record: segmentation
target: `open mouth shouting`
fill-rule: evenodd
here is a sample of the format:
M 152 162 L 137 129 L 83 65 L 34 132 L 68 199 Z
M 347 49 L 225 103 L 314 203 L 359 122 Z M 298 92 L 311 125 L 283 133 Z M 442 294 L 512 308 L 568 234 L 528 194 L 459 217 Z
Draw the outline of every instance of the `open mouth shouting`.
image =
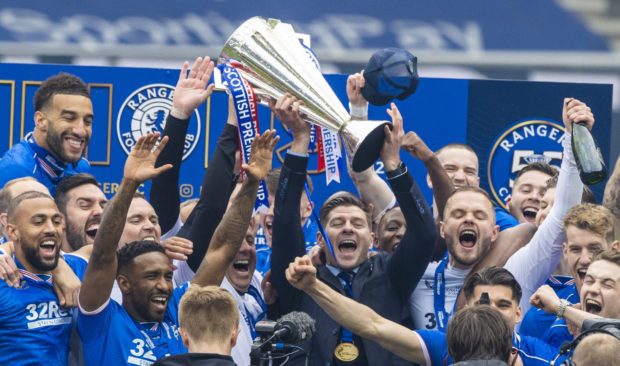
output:
M 576 270 L 577 274 L 577 275 L 582 282 L 584 282 L 583 281 L 585 277 L 587 272 L 587 268 L 580 268 Z
M 85 229 L 85 233 L 91 244 L 93 242 L 99 228 L 100 222 L 100 218 L 92 220 L 90 220 L 87 224 Z
M 463 248 L 467 249 L 471 249 L 475 246 L 477 242 L 478 236 L 477 232 L 474 229 L 468 228 L 461 230 L 459 234 L 459 243 Z
M 527 206 L 522 209 L 522 213 L 525 220 L 530 223 L 535 223 L 537 212 L 538 214 L 539 208 L 537 207 L 531 206 Z
M 244 273 L 248 273 L 250 268 L 250 264 L 249 260 L 245 259 L 241 259 L 233 262 L 232 267 L 238 272 Z
M 339 253 L 346 255 L 353 255 L 356 251 L 358 245 L 356 241 L 352 239 L 347 239 L 340 241 L 337 246 Z
M 595 300 L 588 298 L 585 302 L 585 308 L 586 312 L 593 314 L 598 315 L 601 313 L 602 309 L 602 304 L 596 300 Z
M 58 250 L 58 246 L 57 241 L 53 238 L 46 238 L 41 241 L 39 245 L 40 251 L 42 257 L 48 259 L 52 259 L 55 257 Z
M 154 308 L 159 312 L 165 312 L 166 310 L 169 298 L 169 295 L 165 294 L 156 294 L 152 296 L 151 295 L 150 301 Z

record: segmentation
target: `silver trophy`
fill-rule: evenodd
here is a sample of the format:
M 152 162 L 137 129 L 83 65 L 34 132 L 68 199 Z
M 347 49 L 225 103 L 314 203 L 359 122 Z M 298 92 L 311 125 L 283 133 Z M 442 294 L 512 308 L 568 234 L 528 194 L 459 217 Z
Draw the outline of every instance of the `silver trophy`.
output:
M 369 168 L 378 159 L 384 140 L 384 127 L 388 121 L 365 121 L 353 120 L 300 42 L 291 25 L 274 19 L 266 20 L 260 17 L 254 17 L 244 22 L 228 39 L 220 55 L 219 63 L 236 62 L 237 71 L 253 88 L 260 102 L 266 104 L 271 99 L 277 99 L 287 92 L 304 102 L 300 109 L 306 121 L 339 133 L 342 138 L 347 153 L 350 158 L 353 170 L 359 172 Z

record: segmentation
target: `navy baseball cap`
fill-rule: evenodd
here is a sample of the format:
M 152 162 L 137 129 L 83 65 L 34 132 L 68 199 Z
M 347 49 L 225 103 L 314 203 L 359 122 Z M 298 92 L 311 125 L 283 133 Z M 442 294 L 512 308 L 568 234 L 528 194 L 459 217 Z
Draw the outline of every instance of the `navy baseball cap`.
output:
M 386 48 L 374 53 L 369 60 L 364 70 L 363 74 L 365 81 L 365 85 L 362 89 L 362 94 L 369 103 L 380 106 L 384 105 L 396 98 L 403 100 L 415 92 L 419 81 L 419 77 L 417 71 L 417 58 L 406 50 L 399 48 Z

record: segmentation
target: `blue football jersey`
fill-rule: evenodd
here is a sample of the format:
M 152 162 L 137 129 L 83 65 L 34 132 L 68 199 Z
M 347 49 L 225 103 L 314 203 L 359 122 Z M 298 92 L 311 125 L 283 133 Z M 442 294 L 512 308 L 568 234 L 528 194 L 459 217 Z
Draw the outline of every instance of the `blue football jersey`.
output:
M 518 350 L 524 366 L 548 366 L 550 361 L 556 356 L 558 350 L 533 337 L 527 337 L 521 336 L 515 333 L 513 337 L 513 346 Z M 453 359 L 449 356 L 447 342 L 445 333 L 435 330 L 416 330 L 421 339 L 423 352 L 427 358 L 426 366 L 437 366 L 450 365 L 454 363 Z
M 190 286 L 188 282 L 174 290 L 169 302 L 163 321 L 159 323 L 141 323 L 134 320 L 120 304 L 110 300 L 99 309 L 93 312 L 87 313 L 80 309 L 77 319 L 77 329 L 82 341 L 85 366 L 132 365 L 149 365 L 166 356 L 187 352 L 178 330 L 178 306 L 181 298 Z
M 68 361 L 69 343 L 73 318 L 73 310 L 61 307 L 58 299 L 53 290 L 53 284 L 51 275 L 38 275 L 26 271 L 19 261 L 15 261 L 22 275 L 22 283 L 20 288 L 8 287 L 4 281 L 0 281 L 0 365 L 66 365 Z M 86 267 L 86 261 L 79 257 L 65 254 L 64 259 L 81 280 Z
M 544 310 L 533 307 L 528 310 L 523 319 L 519 331 L 520 335 L 535 337 L 544 341 L 553 346 L 560 346 L 560 345 L 545 338 L 545 334 L 551 329 L 552 325 L 555 326 L 556 314 L 547 314 Z M 572 304 L 579 303 L 579 295 L 573 278 L 568 276 L 551 276 L 545 283 L 552 287 L 559 298 L 564 299 Z

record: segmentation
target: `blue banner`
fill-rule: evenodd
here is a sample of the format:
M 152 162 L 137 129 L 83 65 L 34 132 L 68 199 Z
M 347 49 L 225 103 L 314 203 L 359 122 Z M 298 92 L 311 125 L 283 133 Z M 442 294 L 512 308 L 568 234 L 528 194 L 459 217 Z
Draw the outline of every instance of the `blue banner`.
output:
M 434 151 L 451 142 L 471 143 L 480 158 L 481 183 L 500 203 L 514 168 L 523 163 L 524 151 L 530 150 L 551 157 L 553 163 L 559 162 L 557 156 L 562 151 L 558 141 L 563 136 L 561 119 L 562 99 L 567 96 L 578 98 L 590 105 L 596 117 L 594 135 L 601 147 L 606 163 L 610 163 L 611 85 L 498 81 L 480 81 L 422 78 L 415 94 L 404 101 L 396 101 L 404 119 L 405 130 L 415 130 Z M 92 171 L 100 181 L 103 190 L 109 196 L 115 192 L 121 179 L 124 162 L 131 146 L 140 135 L 150 131 L 161 131 L 171 103 L 171 94 L 178 77 L 178 70 L 48 65 L 1 64 L 0 69 L 0 152 L 4 152 L 33 129 L 33 98 L 40 82 L 61 71 L 72 73 L 82 78 L 90 86 L 94 108 L 93 134 L 87 156 L 93 166 Z M 228 98 L 225 92 L 215 92 L 192 116 L 185 143 L 185 150 L 179 189 L 182 199 L 198 197 L 203 173 L 227 118 Z M 356 191 L 345 171 L 341 171 L 341 183 L 325 184 L 324 171 L 318 171 L 316 147 L 310 157 L 309 167 L 315 187 L 312 200 L 319 206 L 327 196 L 338 190 Z M 267 107 L 259 106 L 258 113 L 262 129 L 276 128 L 281 139 L 276 149 L 275 167 L 281 165 L 291 139 Z M 421 163 L 403 152 L 402 157 L 430 201 L 430 191 L 426 185 L 426 172 Z M 326 79 L 346 106 L 346 75 L 327 75 Z M 384 107 L 370 106 L 369 117 L 375 120 L 389 119 Z M 600 200 L 603 183 L 593 188 Z M 379 161 L 375 166 L 381 175 L 384 167 Z M 141 190 L 148 194 L 148 183 Z

